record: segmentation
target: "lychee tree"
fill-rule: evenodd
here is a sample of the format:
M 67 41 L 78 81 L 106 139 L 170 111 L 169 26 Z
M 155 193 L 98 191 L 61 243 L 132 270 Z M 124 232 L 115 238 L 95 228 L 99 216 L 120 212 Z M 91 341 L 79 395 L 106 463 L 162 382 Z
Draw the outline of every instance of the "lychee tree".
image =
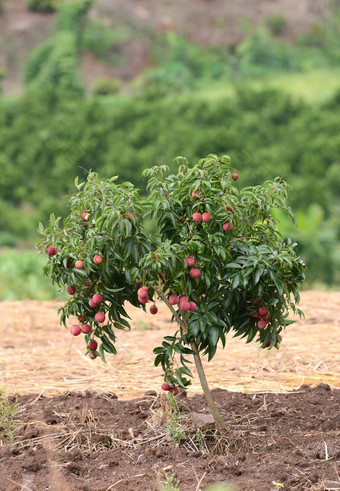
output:
M 297 306 L 299 299 L 299 284 L 303 281 L 305 266 L 296 249 L 296 244 L 282 239 L 276 228 L 277 222 L 272 213 L 274 209 L 282 209 L 295 220 L 287 203 L 288 185 L 279 177 L 262 185 L 240 189 L 236 182 L 239 176 L 231 165 L 229 157 L 210 154 L 192 167 L 184 157 L 177 157 L 178 172 L 171 175 L 167 166 L 157 165 L 145 171 L 144 176 L 148 178 L 147 197 L 142 197 L 131 183 L 116 184 L 117 176 L 102 182 L 92 171 L 85 182 L 75 182 L 78 192 L 69 199 L 70 215 L 62 221 L 51 215 L 49 227 L 45 228 L 40 224 L 42 239 L 38 241 L 38 248 L 50 257 L 43 271 L 56 284 L 70 295 L 68 302 L 60 309 L 60 322 L 66 326 L 68 317 L 75 316 L 79 321 L 70 327 L 71 335 L 84 334 L 86 352 L 93 360 L 99 355 L 104 362 L 106 353 L 116 354 L 116 332 L 130 328 L 130 319 L 125 309 L 125 301 L 145 310 L 148 302 L 152 302 L 150 313 L 157 314 L 157 300 L 163 301 L 169 309 L 176 327 L 154 351 L 156 366 L 160 365 L 165 373 L 162 388 L 176 394 L 179 387 L 186 388 L 192 376 L 189 366 L 193 357 L 208 406 L 218 426 L 225 430 L 225 424 L 212 398 L 201 362 L 201 355 L 207 355 L 209 361 L 214 357 L 219 341 L 224 348 L 228 331 L 244 339 L 248 343 L 255 339 L 263 349 L 279 348 L 283 330 L 294 321 L 288 319 L 289 311 L 302 315 Z M 157 224 L 157 231 L 151 234 L 144 228 L 150 219 Z

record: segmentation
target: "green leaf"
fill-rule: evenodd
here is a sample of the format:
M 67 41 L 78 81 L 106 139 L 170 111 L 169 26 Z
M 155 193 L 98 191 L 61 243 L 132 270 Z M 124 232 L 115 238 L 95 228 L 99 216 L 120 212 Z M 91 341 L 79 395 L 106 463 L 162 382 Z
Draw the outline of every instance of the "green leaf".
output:
M 209 342 L 211 346 L 213 346 L 217 345 L 219 338 L 219 329 L 213 326 L 212 325 L 209 329 Z
M 107 352 L 111 354 L 116 354 L 117 352 L 115 347 L 105 334 L 103 334 L 100 338 L 102 342 L 103 349 Z
M 102 343 L 99 348 L 99 352 L 101 360 L 106 364 L 107 362 L 105 358 L 104 350 L 103 345 Z

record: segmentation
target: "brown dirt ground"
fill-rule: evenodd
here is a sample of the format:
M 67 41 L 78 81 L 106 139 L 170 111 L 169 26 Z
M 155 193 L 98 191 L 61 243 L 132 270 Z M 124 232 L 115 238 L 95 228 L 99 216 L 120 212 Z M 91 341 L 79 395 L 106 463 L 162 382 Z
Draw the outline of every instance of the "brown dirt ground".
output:
M 115 77 L 130 80 L 137 76 L 150 62 L 150 31 L 162 31 L 170 29 L 187 34 L 188 38 L 203 45 L 219 44 L 235 46 L 245 35 L 244 25 L 248 24 L 253 25 L 266 21 L 271 13 L 280 13 L 287 19 L 287 26 L 282 35 L 284 39 L 291 41 L 315 25 L 330 17 L 330 0 L 252 0 L 194 0 L 188 1 L 176 0 L 97 0 L 91 10 L 90 16 L 95 19 L 103 19 L 110 26 L 128 26 L 131 30 L 131 35 L 119 50 L 123 61 L 119 67 L 96 59 L 88 52 L 83 55 L 81 63 L 81 75 L 87 85 L 92 87 L 98 77 L 104 76 Z M 7 68 L 8 74 L 3 82 L 4 94 L 17 95 L 22 92 L 21 72 L 23 65 L 32 49 L 43 41 L 51 33 L 55 15 L 34 13 L 27 10 L 26 0 L 6 0 L 3 12 L 0 16 L 0 65 Z
M 99 360 L 91 361 L 83 356 L 82 339 L 72 337 L 59 326 L 54 302 L 3 302 L 0 306 L 2 332 L 0 375 L 10 394 L 19 393 L 18 436 L 10 447 L 8 438 L 3 436 L 0 421 L 0 491 L 40 491 L 46 489 L 61 491 L 167 491 L 161 487 L 167 476 L 179 481 L 179 491 L 205 491 L 210 484 L 220 482 L 232 484 L 237 491 L 310 490 L 315 491 L 340 489 L 340 352 L 337 340 L 340 321 L 340 293 L 303 292 L 301 303 L 307 318 L 288 328 L 279 351 L 260 352 L 254 344 L 248 345 L 237 339 L 229 338 L 226 350 L 219 350 L 214 360 L 206 368 L 216 402 L 228 426 L 227 434 L 221 436 L 212 428 L 197 429 L 192 420 L 192 412 L 208 412 L 196 378 L 188 393 L 176 397 L 179 410 L 177 426 L 167 414 L 172 414 L 167 396 L 156 393 L 162 380 L 161 371 L 152 365 L 152 349 L 162 337 L 173 329 L 162 306 L 159 315 L 153 316 L 131 308 L 133 330 L 121 334 L 119 341 L 120 352 L 104 366 Z M 177 447 L 170 435 L 180 436 L 180 429 L 185 436 Z
M 166 414 L 170 414 L 166 396 L 150 392 L 141 398 L 130 401 L 118 401 L 111 392 L 95 396 L 89 392 L 73 392 L 51 398 L 27 396 L 19 396 L 20 410 L 17 416 L 22 422 L 19 428 L 20 435 L 11 446 L 5 438 L 0 447 L 0 489 L 4 491 L 41 491 L 47 489 L 57 491 L 199 491 L 216 482 L 232 484 L 236 491 L 272 491 L 282 489 L 290 491 L 322 491 L 340 489 L 340 390 L 332 390 L 325 383 L 313 389 L 304 384 L 299 390 L 286 394 L 245 394 L 215 389 L 213 394 L 228 427 L 226 435 L 218 435 L 214 429 L 194 427 L 191 413 L 207 411 L 202 395 L 177 400 L 180 416 L 176 425 Z M 167 477 L 179 482 L 178 487 L 161 487 Z M 178 446 L 172 438 L 183 435 Z

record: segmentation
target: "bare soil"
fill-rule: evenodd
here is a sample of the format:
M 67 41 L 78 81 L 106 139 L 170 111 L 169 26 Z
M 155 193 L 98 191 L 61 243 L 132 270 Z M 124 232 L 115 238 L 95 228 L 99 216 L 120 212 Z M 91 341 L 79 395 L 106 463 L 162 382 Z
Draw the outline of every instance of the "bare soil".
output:
M 221 436 L 213 426 L 198 426 L 192 414 L 208 412 L 196 375 L 192 389 L 176 397 L 177 410 L 170 406 L 167 396 L 158 390 L 162 380 L 161 371 L 153 366 L 152 348 L 173 329 L 164 306 L 160 305 L 160 315 L 152 316 L 136 309 L 129 309 L 133 327 L 131 331 L 121 333 L 118 344 L 119 354 L 104 365 L 98 360 L 92 361 L 83 355 L 84 348 L 82 339 L 72 337 L 58 324 L 55 302 L 4 302 L 0 304 L 2 339 L 0 350 L 0 378 L 7 387 L 12 402 L 18 396 L 17 435 L 12 444 L 6 436 L 0 437 L 0 490 L 8 491 L 27 490 L 88 491 L 163 490 L 162 483 L 172 476 L 181 491 L 200 491 L 217 482 L 232 484 L 237 491 L 308 490 L 316 491 L 340 489 L 340 353 L 338 339 L 340 319 L 340 293 L 303 292 L 300 304 L 307 317 L 287 329 L 280 351 L 259 351 L 255 344 L 245 345 L 241 340 L 229 337 L 226 350 L 219 350 L 214 360 L 206 368 L 215 400 L 228 426 L 227 434 Z
M 163 32 L 169 29 L 185 34 L 188 38 L 205 46 L 216 44 L 235 46 L 246 34 L 246 26 L 258 25 L 260 22 L 265 23 L 272 13 L 281 13 L 288 23 L 281 37 L 291 42 L 318 23 L 328 19 L 331 14 L 329 10 L 330 0 L 258 0 L 254 1 L 242 0 L 162 0 L 98 0 L 91 9 L 90 16 L 94 19 L 100 19 L 113 28 L 124 26 L 130 28 L 131 34 L 119 50 L 122 62 L 118 67 L 98 59 L 89 53 L 84 53 L 81 62 L 81 75 L 87 86 L 92 87 L 98 77 L 107 76 L 130 80 L 134 78 L 150 64 L 150 32 Z M 3 82 L 4 94 L 17 95 L 23 91 L 21 77 L 22 67 L 33 48 L 42 42 L 52 32 L 55 14 L 43 14 L 31 12 L 27 9 L 26 0 L 6 0 L 3 12 L 0 16 L 0 65 L 9 71 Z
M 313 389 L 304 384 L 299 390 L 284 394 L 259 393 L 254 395 L 229 392 L 218 388 L 213 391 L 214 397 L 228 426 L 226 435 L 219 435 L 212 429 L 197 429 L 190 421 L 190 414 L 207 410 L 202 395 L 178 398 L 178 407 L 181 415 L 172 432 L 175 437 L 180 431 L 184 437 L 177 446 L 165 424 L 171 421 L 166 416 L 168 410 L 165 399 L 152 392 L 132 401 L 119 401 L 112 392 L 96 395 L 86 391 L 69 393 L 51 398 L 27 396 L 18 397 L 23 410 L 18 415 L 23 422 L 20 431 L 21 437 L 10 446 L 0 448 L 0 489 L 10 491 L 22 490 L 97 491 L 113 490 L 126 491 L 162 490 L 161 482 L 172 476 L 174 482 L 178 482 L 180 491 L 204 490 L 209 485 L 216 482 L 232 484 L 234 490 L 245 491 L 276 490 L 282 488 L 289 490 L 328 490 L 340 488 L 340 390 L 332 390 L 324 383 Z

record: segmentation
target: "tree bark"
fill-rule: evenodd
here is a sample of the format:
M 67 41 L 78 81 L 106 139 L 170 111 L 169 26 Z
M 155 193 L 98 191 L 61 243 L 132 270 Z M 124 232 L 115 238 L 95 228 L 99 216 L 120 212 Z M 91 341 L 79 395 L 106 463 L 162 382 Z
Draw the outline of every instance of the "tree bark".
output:
M 205 374 L 204 370 L 198 350 L 195 340 L 191 344 L 191 348 L 194 352 L 194 360 L 206 401 L 209 409 L 214 418 L 215 422 L 221 431 L 226 432 L 227 428 L 223 419 L 213 399 Z

